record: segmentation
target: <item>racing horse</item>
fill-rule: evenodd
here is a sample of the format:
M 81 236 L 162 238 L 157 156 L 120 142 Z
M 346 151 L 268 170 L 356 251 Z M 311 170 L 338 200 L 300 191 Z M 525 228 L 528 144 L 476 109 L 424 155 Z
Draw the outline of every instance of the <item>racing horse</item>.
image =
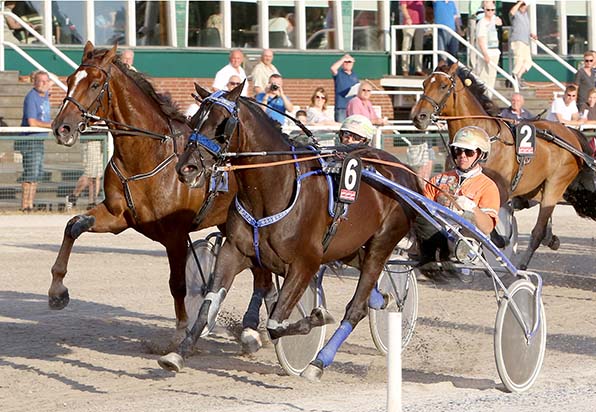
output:
M 178 152 L 183 148 L 186 137 L 191 132 L 186 119 L 168 97 L 157 93 L 145 76 L 130 69 L 118 59 L 115 46 L 111 49 L 94 49 L 92 43 L 86 42 L 81 65 L 67 78 L 68 90 L 59 112 L 53 122 L 52 128 L 58 144 L 73 146 L 81 132 L 98 120 L 106 122 L 114 137 L 114 153 L 105 171 L 104 186 L 105 200 L 87 213 L 73 217 L 66 226 L 61 247 L 52 269 L 52 282 L 48 292 L 50 309 L 62 309 L 69 304 L 69 293 L 63 282 L 74 242 L 84 232 L 119 234 L 130 227 L 166 247 L 170 270 L 169 287 L 174 300 L 176 331 L 172 340 L 176 345 L 185 337 L 185 330 L 189 325 L 184 301 L 186 293 L 185 272 L 188 232 L 218 225 L 222 228 L 227 216 L 227 212 L 237 187 L 234 176 L 230 174 L 227 191 L 218 191 L 206 209 L 207 185 L 200 189 L 193 189 L 179 181 L 175 168 Z M 255 268 L 255 289 L 267 291 L 272 287 L 271 276 Z M 196 223 L 195 217 L 200 217 L 200 222 Z M 258 323 L 250 326 L 256 328 Z
M 355 201 L 347 207 L 347 213 L 340 218 L 334 235 L 328 243 L 323 241 L 333 221 L 330 188 L 327 177 L 321 168 L 324 162 L 307 149 L 294 146 L 256 103 L 240 96 L 242 85 L 226 93 L 217 92 L 212 95 L 196 84 L 197 92 L 203 99 L 195 132 L 199 138 L 190 141 L 178 164 L 180 178 L 191 185 L 208 168 L 230 161 L 238 183 L 238 193 L 227 219 L 227 237 L 217 258 L 213 280 L 194 328 L 177 350 L 159 359 L 160 366 L 178 372 L 203 327 L 213 322 L 221 304 L 236 275 L 245 268 L 263 267 L 285 278 L 278 299 L 265 325 L 272 340 L 288 335 L 305 334 L 315 327 L 330 323 L 331 318 L 324 308 L 314 308 L 309 317 L 290 323 L 289 316 L 321 264 L 334 261 L 356 262 L 360 270 L 359 282 L 338 329 L 312 362 L 301 374 L 309 380 L 318 380 L 354 327 L 366 316 L 368 306 L 382 308 L 387 301 L 374 287 L 386 261 L 401 238 L 408 233 L 416 213 L 389 190 L 377 184 L 363 180 Z M 374 164 L 375 169 L 391 180 L 416 191 L 420 191 L 416 176 L 409 168 Z M 396 158 L 386 152 L 360 145 L 344 161 L 351 165 L 354 158 L 398 162 Z M 344 172 L 354 178 L 358 170 L 348 167 Z M 266 159 L 254 154 L 268 152 Z
M 454 63 L 450 66 L 445 65 L 436 69 L 423 83 L 424 93 L 411 110 L 410 117 L 417 128 L 424 129 L 439 115 L 455 117 L 448 120 L 449 135 L 453 136 L 460 128 L 469 125 L 479 126 L 486 130 L 492 138 L 491 154 L 483 168 L 485 173 L 494 180 L 500 190 L 501 205 L 514 197 L 527 201 L 538 201 L 540 205 L 537 221 L 531 233 L 528 249 L 521 256 L 518 264 L 521 269 L 526 269 L 535 251 L 547 236 L 547 224 L 557 203 L 565 196 L 580 216 L 596 220 L 596 193 L 594 189 L 594 172 L 590 165 L 592 161 L 587 155 L 591 152 L 584 134 L 560 123 L 534 119 L 531 123 L 536 128 L 535 154 L 533 159 L 518 161 L 514 130 L 511 123 L 496 117 L 496 106 L 485 94 L 486 88 L 476 81 L 467 68 Z M 554 248 L 558 247 L 548 242 L 548 237 L 545 243 Z

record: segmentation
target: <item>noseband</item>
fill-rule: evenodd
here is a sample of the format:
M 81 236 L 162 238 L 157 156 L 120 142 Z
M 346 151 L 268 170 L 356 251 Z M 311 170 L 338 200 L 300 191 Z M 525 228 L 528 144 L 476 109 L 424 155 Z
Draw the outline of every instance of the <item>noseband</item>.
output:
M 86 64 L 81 64 L 80 67 L 90 67 L 95 68 L 103 72 L 106 77 L 99 93 L 91 103 L 87 109 L 77 100 L 70 96 L 66 96 L 63 101 L 63 105 L 66 102 L 71 102 L 78 108 L 82 115 L 84 120 L 79 125 L 79 131 L 82 132 L 86 130 L 90 119 L 97 120 L 101 120 L 96 114 L 100 107 L 103 107 L 103 97 L 107 92 L 108 100 L 107 107 L 109 107 L 111 103 L 111 93 L 109 89 L 109 84 L 111 77 L 110 71 L 96 65 Z M 91 108 L 95 105 L 95 108 L 92 112 Z
M 431 74 L 431 77 L 435 75 L 439 75 L 446 76 L 450 82 L 450 86 L 447 92 L 443 97 L 440 102 L 437 102 L 432 98 L 423 93 L 419 99 L 428 101 L 432 106 L 434 110 L 432 114 L 436 116 L 436 115 L 440 115 L 448 99 L 455 90 L 456 81 L 452 76 L 446 73 L 438 71 L 436 71 Z

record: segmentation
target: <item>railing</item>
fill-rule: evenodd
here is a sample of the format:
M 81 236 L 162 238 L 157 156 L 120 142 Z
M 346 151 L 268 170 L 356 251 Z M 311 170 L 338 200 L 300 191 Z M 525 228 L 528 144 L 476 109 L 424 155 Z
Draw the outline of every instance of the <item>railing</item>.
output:
M 77 69 L 79 65 L 73 61 L 31 27 L 17 15 L 8 11 L 2 10 L 0 12 L 1 16 L 0 21 L 0 71 L 4 71 L 5 67 L 4 63 L 5 59 L 4 47 L 7 46 L 11 48 L 31 64 L 39 70 L 48 72 L 51 80 L 63 90 L 66 91 L 67 87 L 58 77 L 51 73 L 44 67 L 30 56 L 17 45 L 4 39 L 4 34 L 5 16 L 9 16 L 18 22 L 22 27 L 61 59 L 75 69 Z
M 0 211 L 16 210 L 20 207 L 21 189 L 21 178 L 23 167 L 23 159 L 22 152 L 14 149 L 14 141 L 44 141 L 44 152 L 43 177 L 38 185 L 33 209 L 47 211 L 62 211 L 65 206 L 65 197 L 72 192 L 78 179 L 82 174 L 85 168 L 83 163 L 81 145 L 77 143 L 71 147 L 59 146 L 51 135 L 50 129 L 29 127 L 0 127 Z M 104 167 L 107 163 L 108 138 L 106 134 L 83 134 L 80 140 L 84 142 L 94 140 L 102 142 Z M 21 133 L 37 133 L 37 135 L 25 135 Z
M 441 55 L 447 57 L 453 61 L 460 61 L 446 52 L 438 50 L 438 29 L 442 29 L 446 31 L 460 43 L 466 47 L 468 51 L 476 54 L 479 58 L 483 58 L 483 54 L 479 51 L 470 43 L 450 28 L 444 25 L 436 24 L 421 24 L 416 26 L 416 29 L 432 29 L 433 46 L 432 50 L 414 51 L 402 51 L 397 49 L 397 30 L 412 28 L 412 26 L 404 25 L 395 25 L 391 26 L 391 71 L 392 75 L 396 75 L 396 66 L 397 56 L 401 55 L 432 54 L 433 58 L 433 67 L 437 67 L 438 63 L 438 56 Z M 519 92 L 519 86 L 516 80 L 508 73 L 497 64 L 489 62 L 489 65 L 494 68 L 497 72 L 510 81 L 514 88 L 514 91 Z M 486 85 L 487 89 L 506 105 L 510 105 L 510 101 L 496 91 L 493 87 Z M 464 66 L 462 62 L 458 64 Z

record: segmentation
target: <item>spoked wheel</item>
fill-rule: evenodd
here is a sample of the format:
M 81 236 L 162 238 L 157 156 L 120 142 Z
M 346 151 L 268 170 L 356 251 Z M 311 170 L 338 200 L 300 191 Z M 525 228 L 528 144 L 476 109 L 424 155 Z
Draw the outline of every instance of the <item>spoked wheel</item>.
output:
M 530 388 L 539 374 L 544 358 L 546 343 L 546 321 L 543 303 L 539 302 L 539 316 L 540 321 L 536 334 L 527 340 L 525 330 L 532 330 L 537 314 L 535 296 L 536 287 L 529 281 L 525 279 L 519 279 L 509 287 L 508 292 L 511 299 L 502 298 L 497 314 L 495 327 L 494 346 L 497 369 L 502 381 L 507 389 L 512 392 L 520 393 Z M 518 319 L 516 305 L 522 319 Z
M 403 304 L 402 315 L 402 351 L 408 344 L 413 334 L 416 322 L 418 305 L 418 296 L 417 283 L 415 273 L 412 267 L 407 265 L 399 265 L 395 261 L 387 263 L 378 281 L 378 288 L 381 293 L 389 294 L 392 300 Z M 388 351 L 389 334 L 388 315 L 387 309 L 377 310 L 369 308 L 369 324 L 372 337 L 374 344 L 380 352 L 386 355 Z
M 216 260 L 217 238 L 218 237 L 197 240 L 192 243 L 192 250 L 189 246 L 186 262 L 186 290 L 185 305 L 189 320 L 189 330 L 193 327 L 197 319 L 199 311 L 207 291 L 207 286 L 213 273 Z M 206 336 L 211 330 L 206 328 L 203 332 L 201 336 Z
M 275 349 L 278 360 L 283 369 L 290 375 L 299 376 L 315 357 L 323 346 L 325 339 L 326 325 L 322 325 L 324 326 L 313 328 L 308 335 L 300 335 L 286 336 L 279 338 L 275 344 Z M 312 310 L 317 306 L 317 293 L 316 280 L 313 278 L 301 299 L 292 312 L 289 318 L 289 322 L 292 323 L 310 315 Z M 325 300 L 322 291 L 321 305 L 325 307 Z

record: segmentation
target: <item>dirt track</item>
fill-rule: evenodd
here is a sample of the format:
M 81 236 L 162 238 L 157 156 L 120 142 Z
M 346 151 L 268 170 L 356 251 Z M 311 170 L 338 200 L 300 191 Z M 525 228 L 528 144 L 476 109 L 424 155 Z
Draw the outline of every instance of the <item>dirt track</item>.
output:
M 67 215 L 0 215 L 0 411 L 217 411 L 385 411 L 386 372 L 385 358 L 378 354 L 371 340 L 366 319 L 358 326 L 318 385 L 285 375 L 277 361 L 271 344 L 253 356 L 242 355 L 233 334 L 247 303 L 252 279 L 241 273 L 223 305 L 226 324 L 217 328 L 215 335 L 199 343 L 200 353 L 190 359 L 184 371 L 176 376 L 160 369 L 156 361 L 172 334 L 174 325 L 173 304 L 167 288 L 167 262 L 162 247 L 129 230 L 119 236 L 84 234 L 76 244 L 65 284 L 70 288 L 71 304 L 61 312 L 48 310 L 46 293 L 51 279 L 49 271 L 57 253 Z M 555 252 L 541 247 L 531 266 L 545 277 L 544 300 L 548 325 L 547 351 L 542 372 L 534 387 L 522 396 L 505 393 L 496 371 L 493 353 L 493 328 L 497 308 L 490 285 L 482 278 L 467 286 L 457 281 L 445 287 L 421 282 L 418 326 L 404 357 L 404 411 L 553 411 L 557 410 L 596 411 L 596 275 L 596 244 L 594 238 L 596 223 L 577 218 L 570 207 L 562 206 L 555 213 L 555 231 L 561 238 L 561 249 Z M 328 306 L 338 320 L 356 285 L 356 277 L 327 278 L 325 284 Z M 527 240 L 536 210 L 518 213 L 522 242 Z

